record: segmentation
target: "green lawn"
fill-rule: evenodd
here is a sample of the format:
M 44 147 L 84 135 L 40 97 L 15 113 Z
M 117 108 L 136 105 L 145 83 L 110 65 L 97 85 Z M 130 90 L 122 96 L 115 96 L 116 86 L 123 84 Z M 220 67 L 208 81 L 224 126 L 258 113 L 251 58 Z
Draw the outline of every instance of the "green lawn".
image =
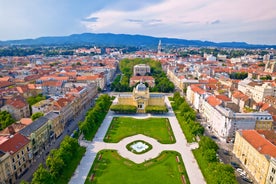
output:
M 160 156 L 154 159 L 141 164 L 136 164 L 129 160 L 125 159 L 118 155 L 117 151 L 111 150 L 105 150 L 98 153 L 93 165 L 90 170 L 86 180 L 85 184 L 90 184 L 94 183 L 101 184 L 142 184 L 140 183 L 149 184 L 155 184 L 159 183 L 166 184 L 182 184 L 182 174 L 185 178 L 186 184 L 190 183 L 184 166 L 180 155 L 176 152 L 166 151 L 167 152 L 162 152 Z M 91 176 L 94 175 L 92 182 L 91 180 Z M 177 162 L 177 155 L 179 159 L 179 162 Z
M 114 117 L 109 128 L 104 140 L 105 142 L 116 143 L 123 139 L 123 138 L 139 134 L 143 134 L 147 136 L 151 137 L 155 139 L 159 142 L 165 144 L 175 143 L 175 139 L 168 119 L 166 118 L 158 118 L 138 119 L 126 117 Z
M 86 148 L 84 147 L 80 147 L 77 151 L 76 149 L 77 154 L 74 160 L 73 158 L 72 161 L 71 160 L 70 165 L 68 165 L 67 169 L 63 170 L 63 172 L 60 176 L 58 180 L 57 179 L 56 183 L 63 184 L 67 184 L 74 173 L 82 158 L 86 150 Z

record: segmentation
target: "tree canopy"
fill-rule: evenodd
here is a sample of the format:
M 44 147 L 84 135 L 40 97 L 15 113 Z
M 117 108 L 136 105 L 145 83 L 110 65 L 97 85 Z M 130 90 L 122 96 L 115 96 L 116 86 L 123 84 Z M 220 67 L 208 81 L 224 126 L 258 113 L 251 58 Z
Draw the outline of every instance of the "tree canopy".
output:
M 10 113 L 6 111 L 0 111 L 0 130 L 2 130 L 9 126 L 10 125 L 15 122 L 15 121 L 14 117 L 13 119 Z

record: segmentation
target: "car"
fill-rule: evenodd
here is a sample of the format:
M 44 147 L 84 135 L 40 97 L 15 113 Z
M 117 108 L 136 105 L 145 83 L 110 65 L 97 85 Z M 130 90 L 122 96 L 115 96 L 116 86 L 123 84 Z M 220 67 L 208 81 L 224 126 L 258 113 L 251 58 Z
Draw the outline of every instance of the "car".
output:
M 235 162 L 231 162 L 230 164 L 235 168 L 240 168 L 240 165 Z
M 219 138 L 217 137 L 213 135 L 212 134 L 211 138 L 216 140 L 217 139 Z
M 242 169 L 240 168 L 238 168 L 236 169 L 240 176 L 246 176 L 247 173 Z
M 253 183 L 253 181 L 245 176 L 243 176 L 242 179 L 243 180 L 249 183 Z
M 225 150 L 223 152 L 224 155 L 230 156 L 230 155 L 229 151 Z

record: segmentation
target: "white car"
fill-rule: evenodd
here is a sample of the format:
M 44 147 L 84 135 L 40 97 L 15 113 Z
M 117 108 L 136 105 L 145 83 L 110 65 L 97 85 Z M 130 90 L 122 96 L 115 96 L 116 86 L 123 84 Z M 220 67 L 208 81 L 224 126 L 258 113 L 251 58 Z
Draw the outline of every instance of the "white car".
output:
M 241 176 L 246 176 L 247 173 L 240 168 L 235 169 L 237 170 L 237 171 L 240 175 Z

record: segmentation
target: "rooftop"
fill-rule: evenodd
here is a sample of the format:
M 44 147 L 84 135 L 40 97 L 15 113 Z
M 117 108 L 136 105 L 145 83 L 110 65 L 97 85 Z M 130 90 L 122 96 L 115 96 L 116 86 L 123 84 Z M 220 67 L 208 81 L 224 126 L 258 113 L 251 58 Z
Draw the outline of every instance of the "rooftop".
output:
M 242 136 L 242 137 L 250 143 L 258 152 L 262 154 L 269 155 L 272 157 L 276 157 L 276 146 L 273 144 L 267 139 L 255 130 L 243 130 L 242 132 L 241 130 Z

